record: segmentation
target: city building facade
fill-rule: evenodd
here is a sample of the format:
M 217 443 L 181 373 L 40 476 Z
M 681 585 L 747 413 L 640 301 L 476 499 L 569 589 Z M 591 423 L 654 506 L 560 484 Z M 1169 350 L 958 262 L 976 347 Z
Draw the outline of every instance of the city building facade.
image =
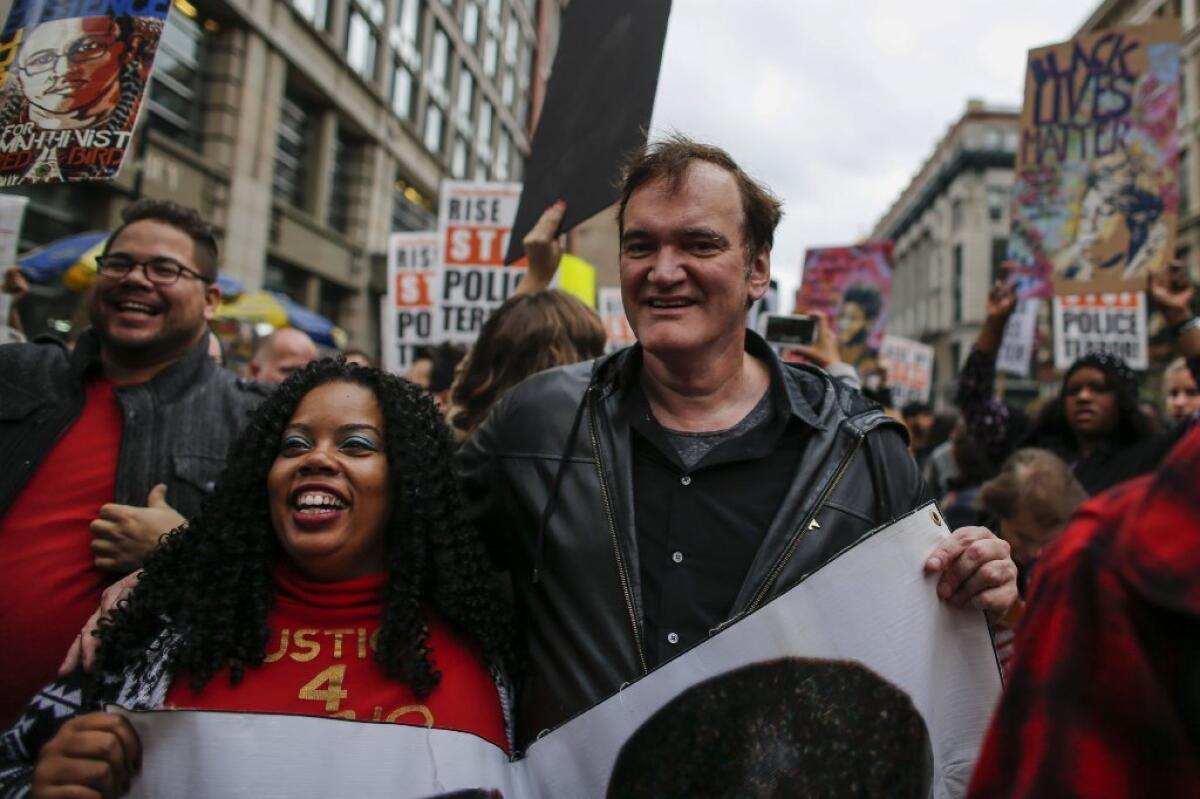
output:
M 894 241 L 895 247 L 891 312 L 888 333 L 927 343 L 935 349 L 935 369 L 932 396 L 938 405 L 952 405 L 958 369 L 969 352 L 983 318 L 987 293 L 992 283 L 1000 274 L 1007 247 L 1010 197 L 1019 132 L 1019 110 L 989 106 L 978 100 L 969 100 L 964 114 L 950 126 L 927 160 L 873 229 L 871 239 Z
M 444 178 L 519 181 L 554 54 L 565 0 L 175 0 L 160 45 L 134 143 L 119 178 L 107 184 L 26 187 L 18 190 L 30 197 L 21 242 L 23 249 L 88 229 L 112 229 L 124 204 L 141 196 L 168 198 L 198 208 L 215 226 L 222 241 L 222 270 L 251 290 L 265 288 L 283 292 L 346 329 L 352 345 L 378 350 L 379 300 L 385 290 L 386 242 L 392 231 L 430 229 L 435 226 L 439 183 Z

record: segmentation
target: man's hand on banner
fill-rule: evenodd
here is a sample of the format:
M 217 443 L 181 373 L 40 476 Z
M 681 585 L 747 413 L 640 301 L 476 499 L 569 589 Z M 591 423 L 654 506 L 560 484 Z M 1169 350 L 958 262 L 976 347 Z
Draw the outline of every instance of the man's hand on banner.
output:
M 139 739 L 128 719 L 109 713 L 92 713 L 69 719 L 41 749 L 32 775 L 31 796 L 79 797 L 88 796 L 118 797 L 128 793 L 132 778 L 141 768 L 142 751 Z
M 926 573 L 942 573 L 937 585 L 937 593 L 940 598 L 955 607 L 964 607 L 969 603 L 980 609 L 1000 614 L 1005 613 L 1018 598 L 1016 564 L 1011 560 L 1009 544 L 982 527 L 965 527 L 958 530 L 941 542 L 930 555 L 924 566 Z
M 566 203 L 560 199 L 547 208 L 522 241 L 528 261 L 528 271 L 513 294 L 531 293 L 544 290 L 548 288 L 558 268 L 562 253 L 557 234 L 566 209 Z
M 147 507 L 141 507 L 109 503 L 100 508 L 99 517 L 91 522 L 90 527 L 94 537 L 91 546 L 97 569 L 125 574 L 139 568 L 144 559 L 158 544 L 161 537 L 187 521 L 166 502 L 166 486 L 160 483 L 152 488 L 147 498 Z

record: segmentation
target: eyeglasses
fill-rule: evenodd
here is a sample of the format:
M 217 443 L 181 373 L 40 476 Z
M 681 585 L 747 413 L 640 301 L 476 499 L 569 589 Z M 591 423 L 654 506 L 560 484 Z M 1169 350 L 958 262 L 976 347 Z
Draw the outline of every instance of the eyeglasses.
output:
M 102 58 L 116 42 L 85 37 L 76 40 L 70 44 L 65 53 L 61 53 L 50 49 L 37 51 L 20 65 L 20 69 L 27 75 L 31 76 L 45 73 L 55 68 L 59 59 L 65 56 L 70 64 L 80 64 Z
M 186 274 L 207 284 L 213 281 L 196 271 L 183 265 L 170 257 L 154 257 L 141 262 L 124 255 L 106 255 L 97 258 L 97 271 L 100 276 L 116 280 L 124 279 L 136 266 L 141 266 L 146 279 L 157 285 L 170 285 L 176 283 L 182 274 Z

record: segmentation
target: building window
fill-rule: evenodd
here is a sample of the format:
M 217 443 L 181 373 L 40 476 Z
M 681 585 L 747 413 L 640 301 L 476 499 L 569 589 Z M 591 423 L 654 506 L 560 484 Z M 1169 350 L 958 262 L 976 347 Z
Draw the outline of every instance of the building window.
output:
M 309 177 L 308 166 L 312 159 L 313 144 L 315 137 L 315 114 L 312 108 L 300 97 L 288 91 L 283 98 L 277 136 L 273 182 L 273 190 L 276 197 L 299 209 L 307 209 L 309 204 Z
M 488 34 L 485 40 L 483 62 L 484 70 L 487 75 L 494 78 L 496 74 L 498 63 L 498 44 L 494 36 Z
M 450 53 L 449 40 L 444 30 L 439 26 L 435 26 L 430 57 L 429 73 L 435 84 L 446 89 L 449 89 Z
M 344 301 L 350 296 L 351 292 L 344 288 L 328 281 L 321 280 L 318 301 L 317 313 L 336 324 L 341 321 L 341 307 Z
M 461 179 L 466 176 L 468 157 L 469 159 L 469 146 L 466 140 L 460 136 L 455 136 L 454 145 L 452 153 L 451 168 L 451 172 L 453 177 Z
M 483 100 L 480 105 L 477 138 L 477 147 L 481 155 L 489 161 L 491 160 L 491 147 L 494 110 L 490 101 Z
M 509 163 L 511 156 L 511 138 L 506 130 L 501 129 L 497 143 L 497 150 L 494 165 L 494 171 L 495 177 L 499 180 L 508 180 L 510 176 L 509 167 Z
M 473 0 L 466 0 L 463 11 L 462 34 L 465 41 L 474 46 L 478 40 L 480 14 L 478 4 Z
M 507 64 L 511 66 L 517 64 L 518 48 L 520 41 L 520 26 L 518 20 L 515 15 L 510 14 L 505 35 L 505 60 Z
M 461 124 L 467 127 L 471 124 L 474 106 L 474 78 L 464 62 L 460 66 L 455 110 Z
M 340 128 L 335 138 L 332 159 L 331 189 L 327 223 L 334 229 L 344 234 L 349 234 L 351 211 L 354 199 L 353 193 L 360 149 L 357 142 Z
M 357 4 L 351 4 L 347 29 L 346 56 L 348 65 L 361 76 L 368 80 L 374 80 L 379 38 L 377 31 Z
M 952 230 L 956 230 L 960 228 L 963 222 L 963 212 L 961 199 L 955 198 L 951 200 L 951 226 Z
M 414 70 L 420 66 L 420 34 L 422 15 L 422 0 L 400 0 L 396 23 L 392 30 L 391 39 L 392 44 L 402 58 Z
M 444 125 L 444 112 L 436 103 L 430 102 L 426 108 L 425 123 L 423 137 L 423 141 L 426 147 L 436 155 L 441 155 Z
M 202 147 L 203 129 L 204 62 L 207 50 L 206 33 L 199 21 L 177 10 L 167 17 L 157 49 L 157 56 L 147 95 L 148 125 L 152 129 L 161 131 L 174 140 L 196 150 Z
M 953 253 L 953 270 L 954 270 L 952 287 L 953 321 L 957 323 L 962 321 L 963 295 L 963 244 L 956 244 Z
M 487 14 L 489 27 L 493 29 L 498 29 L 500 25 L 501 0 L 488 0 L 487 5 Z
M 1006 210 L 1009 203 L 1009 196 L 1010 192 L 1007 188 L 998 186 L 987 186 L 987 198 L 989 219 L 993 221 L 1000 221 L 1004 219 Z
M 293 0 L 293 7 L 315 27 L 322 30 L 328 30 L 328 0 Z
M 1181 149 L 1179 153 L 1179 172 L 1178 176 L 1179 196 L 1179 209 L 1181 216 L 1190 212 L 1191 206 L 1190 195 L 1191 179 L 1190 154 L 1187 149 Z
M 392 112 L 401 119 L 411 120 L 413 116 L 414 86 L 414 79 L 413 75 L 400 59 L 393 59 L 391 97 Z
M 398 174 L 393 188 L 392 231 L 423 231 L 436 229 L 437 217 L 432 213 L 433 203 L 431 198 L 426 197 L 414 186 Z
M 263 286 L 264 290 L 279 292 L 298 302 L 305 296 L 308 280 L 308 273 L 293 265 L 272 256 L 268 256 L 263 275 Z
M 505 68 L 501 84 L 502 92 L 502 102 L 505 107 L 512 107 L 515 97 L 515 79 L 511 70 Z
M 1007 277 L 1005 273 L 1004 264 L 1007 258 L 1007 252 L 1008 242 L 1007 238 L 993 238 L 991 244 L 991 279 L 992 283 L 1003 280 Z

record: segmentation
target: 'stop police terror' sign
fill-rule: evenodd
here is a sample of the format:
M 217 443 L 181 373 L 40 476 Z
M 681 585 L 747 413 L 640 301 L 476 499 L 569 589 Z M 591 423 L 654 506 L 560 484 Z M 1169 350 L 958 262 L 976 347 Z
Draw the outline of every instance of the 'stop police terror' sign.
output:
M 1059 296 L 1054 298 L 1055 367 L 1066 370 L 1078 358 L 1090 353 L 1101 352 L 1121 357 L 1133 369 L 1148 369 L 1146 304 L 1144 292 L 1117 292 Z

